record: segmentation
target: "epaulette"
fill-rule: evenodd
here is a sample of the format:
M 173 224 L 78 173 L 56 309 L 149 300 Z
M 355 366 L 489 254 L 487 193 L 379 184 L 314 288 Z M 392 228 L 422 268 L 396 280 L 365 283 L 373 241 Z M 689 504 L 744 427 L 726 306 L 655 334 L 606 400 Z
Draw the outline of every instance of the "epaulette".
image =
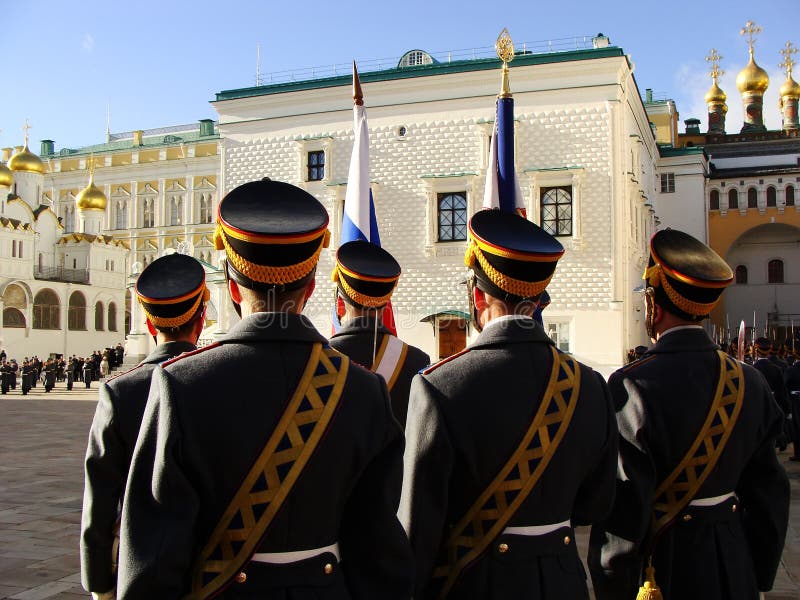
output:
M 470 351 L 470 348 L 464 348 L 463 350 L 443 359 L 427 368 L 420 371 L 420 374 L 426 375 L 432 372 L 441 366 L 466 353 Z
M 192 351 L 184 352 L 172 358 L 161 363 L 160 364 L 161 367 L 165 367 L 174 363 L 184 358 L 198 354 L 204 352 L 208 350 L 223 345 L 219 342 L 214 342 L 201 348 L 198 348 Z
M 648 356 L 643 357 L 621 368 L 618 372 L 626 373 L 633 369 L 653 360 L 658 355 L 653 354 Z
M 121 373 L 118 373 L 110 377 L 106 378 L 104 383 L 109 383 L 117 378 L 122 377 L 120 376 L 126 375 L 136 370 L 141 367 L 146 363 L 141 362 L 128 370 Z

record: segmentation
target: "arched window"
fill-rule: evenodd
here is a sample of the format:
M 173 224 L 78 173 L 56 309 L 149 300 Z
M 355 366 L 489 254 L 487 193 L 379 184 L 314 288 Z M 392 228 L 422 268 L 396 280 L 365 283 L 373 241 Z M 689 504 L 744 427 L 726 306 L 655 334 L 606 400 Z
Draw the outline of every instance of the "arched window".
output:
M 711 190 L 710 194 L 709 205 L 710 210 L 719 210 L 720 204 L 720 198 L 718 190 Z
M 785 206 L 795 206 L 794 186 L 788 185 L 785 191 Z
M 784 264 L 782 260 L 778 259 L 774 259 L 769 261 L 768 266 L 768 283 L 784 283 Z
M 748 274 L 747 267 L 743 265 L 736 266 L 735 275 L 735 284 L 748 284 Z
M 86 331 L 86 300 L 83 294 L 78 291 L 74 291 L 69 298 L 68 311 L 68 329 L 73 330 Z
M 735 188 L 728 191 L 728 209 L 738 209 L 738 192 Z
M 542 189 L 541 196 L 541 218 L 542 228 L 549 233 L 555 236 L 567 236 L 572 235 L 572 216 L 573 218 L 571 187 L 555 187 L 551 188 Z
M 33 329 L 60 329 L 60 302 L 58 297 L 54 291 L 50 289 L 42 289 L 34 296 L 33 313 Z
M 748 189 L 747 198 L 748 208 L 757 208 L 757 190 L 752 187 Z
M 116 306 L 114 302 L 110 302 L 108 306 L 108 315 L 107 317 L 108 331 L 115 332 L 117 331 L 117 321 Z
M 154 227 L 154 213 L 153 200 L 150 198 L 144 198 L 142 205 L 142 227 Z
M 117 205 L 116 212 L 116 229 L 127 229 L 127 223 L 126 204 L 125 200 L 120 200 Z
M 181 225 L 183 221 L 183 198 L 180 196 L 172 196 L 170 204 L 171 209 L 170 218 L 170 225 Z
M 767 187 L 766 196 L 766 207 L 776 207 L 777 203 L 777 197 L 776 190 L 773 186 Z
M 95 331 L 104 331 L 104 307 L 102 302 L 98 301 L 95 306 Z
M 4 328 L 25 328 L 25 318 L 23 313 L 17 308 L 10 307 L 3 310 L 3 320 L 2 324 Z

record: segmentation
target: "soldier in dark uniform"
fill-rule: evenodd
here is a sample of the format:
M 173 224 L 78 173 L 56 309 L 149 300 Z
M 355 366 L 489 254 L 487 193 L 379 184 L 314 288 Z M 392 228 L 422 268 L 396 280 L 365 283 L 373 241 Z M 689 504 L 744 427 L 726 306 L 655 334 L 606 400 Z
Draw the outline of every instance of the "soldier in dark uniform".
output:
M 574 526 L 589 524 L 605 517 L 613 503 L 617 436 L 612 403 L 603 377 L 558 350 L 532 315 L 564 249 L 558 241 L 533 223 L 515 214 L 483 209 L 470 218 L 465 263 L 473 270 L 468 283 L 475 329 L 482 332 L 469 348 L 434 365 L 413 380 L 406 429 L 405 472 L 400 514 L 416 556 L 416 600 L 434 599 L 444 592 L 447 598 L 489 600 L 514 598 L 564 600 L 589 599 L 586 577 L 575 543 Z
M 264 180 L 235 187 L 219 204 L 215 244 L 225 251 L 229 293 L 242 318 L 221 341 L 164 364 L 152 374 L 151 391 L 130 470 L 122 517 L 119 587 L 121 599 L 208 598 L 222 591 L 222 598 L 408 599 L 411 593 L 413 563 L 407 539 L 396 516 L 402 477 L 403 433 L 393 416 L 385 381 L 329 347 L 326 340 L 301 313 L 315 286 L 316 261 L 329 240 L 328 217 L 323 206 L 309 193 L 286 183 Z M 226 377 L 220 377 L 219 365 L 225 365 Z
M 17 386 L 17 375 L 19 371 L 19 367 L 16 359 L 11 359 L 10 364 L 10 372 L 11 376 L 10 381 L 10 386 L 12 390 L 15 390 Z
M 11 369 L 10 364 L 4 361 L 0 365 L 0 391 L 2 394 L 6 394 L 10 391 Z
M 664 600 L 757 600 L 759 590 L 770 590 L 781 555 L 788 521 L 789 483 L 773 447 L 783 418 L 760 372 L 723 354 L 701 326 L 733 278 L 730 267 L 712 250 L 684 232 L 669 229 L 657 232 L 651 240 L 649 265 L 645 273 L 646 327 L 654 344 L 642 359 L 615 372 L 608 382 L 616 405 L 620 436 L 617 492 L 614 510 L 607 522 L 592 528 L 588 560 L 597 600 L 629 600 L 634 598 L 644 572 L 646 588 L 660 587 Z
M 337 250 L 333 278 L 338 283 L 338 295 L 344 300 L 346 310 L 342 329 L 331 338 L 330 345 L 356 362 L 379 374 L 385 379 L 391 397 L 393 413 L 401 425 L 405 425 L 411 379 L 423 368 L 430 364 L 430 358 L 425 352 L 404 342 L 392 334 L 383 324 L 383 312 L 393 293 L 401 272 L 399 264 L 387 251 L 366 241 L 353 241 L 344 244 Z
M 84 588 L 97 598 L 113 598 L 116 579 L 116 536 L 120 506 L 131 459 L 148 396 L 152 371 L 166 360 L 193 350 L 204 325 L 205 306 L 209 298 L 204 269 L 195 258 L 176 253 L 161 257 L 149 264 L 138 277 L 135 288 L 137 298 L 146 316 L 148 329 L 157 341 L 156 349 L 134 368 L 101 384 L 99 390 L 99 399 L 89 436 L 85 465 L 85 480 L 81 543 L 82 581 Z
M 45 384 L 44 382 L 45 392 L 49 392 L 54 388 L 56 381 L 56 367 L 55 360 L 51 358 L 45 362 Z
M 93 376 L 92 375 L 94 367 L 93 363 L 91 358 L 86 358 L 83 363 L 82 368 L 82 374 L 83 380 L 85 384 L 86 389 L 90 388 Z
M 784 416 L 783 427 L 776 440 L 777 447 L 782 451 L 786 449 L 789 439 L 788 424 L 785 419 L 791 412 L 791 408 L 789 396 L 784 379 L 784 368 L 776 359 L 773 342 L 765 337 L 760 337 L 755 340 L 754 348 L 756 357 L 753 366 L 764 375 L 775 400 L 783 412 Z
M 32 386 L 32 379 L 34 376 L 34 370 L 33 366 L 27 358 L 23 363 L 22 368 L 22 376 L 21 386 L 23 395 L 27 395 L 30 390 Z

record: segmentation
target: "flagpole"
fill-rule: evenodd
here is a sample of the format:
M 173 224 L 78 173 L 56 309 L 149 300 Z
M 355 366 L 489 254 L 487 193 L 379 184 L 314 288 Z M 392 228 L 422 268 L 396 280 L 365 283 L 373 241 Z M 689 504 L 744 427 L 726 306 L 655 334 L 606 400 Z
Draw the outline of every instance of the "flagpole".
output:
M 515 212 L 516 188 L 514 157 L 514 129 L 513 98 L 510 90 L 508 65 L 515 56 L 513 42 L 506 28 L 504 28 L 497 40 L 495 46 L 497 54 L 503 64 L 501 90 L 497 100 L 496 126 L 497 130 L 497 162 L 499 205 L 500 210 L 504 212 Z

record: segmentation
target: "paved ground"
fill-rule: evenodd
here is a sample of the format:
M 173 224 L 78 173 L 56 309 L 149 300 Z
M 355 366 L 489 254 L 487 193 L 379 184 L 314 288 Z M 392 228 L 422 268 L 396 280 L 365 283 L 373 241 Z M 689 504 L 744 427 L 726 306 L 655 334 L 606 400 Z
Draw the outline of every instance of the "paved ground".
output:
M 21 396 L 19 389 L 0 397 L 0 599 L 30 600 L 87 598 L 87 594 L 80 588 L 78 543 L 83 481 L 83 460 L 87 434 L 95 407 L 97 383 L 91 390 L 77 387 L 68 393 L 61 382 L 53 392 L 44 395 L 41 386 L 28 396 Z M 800 463 L 788 462 L 786 453 L 782 453 L 792 486 L 791 521 L 781 567 L 774 590 L 766 595 L 767 600 L 797 600 L 800 596 Z M 586 535 L 583 531 L 578 540 L 585 557 Z

